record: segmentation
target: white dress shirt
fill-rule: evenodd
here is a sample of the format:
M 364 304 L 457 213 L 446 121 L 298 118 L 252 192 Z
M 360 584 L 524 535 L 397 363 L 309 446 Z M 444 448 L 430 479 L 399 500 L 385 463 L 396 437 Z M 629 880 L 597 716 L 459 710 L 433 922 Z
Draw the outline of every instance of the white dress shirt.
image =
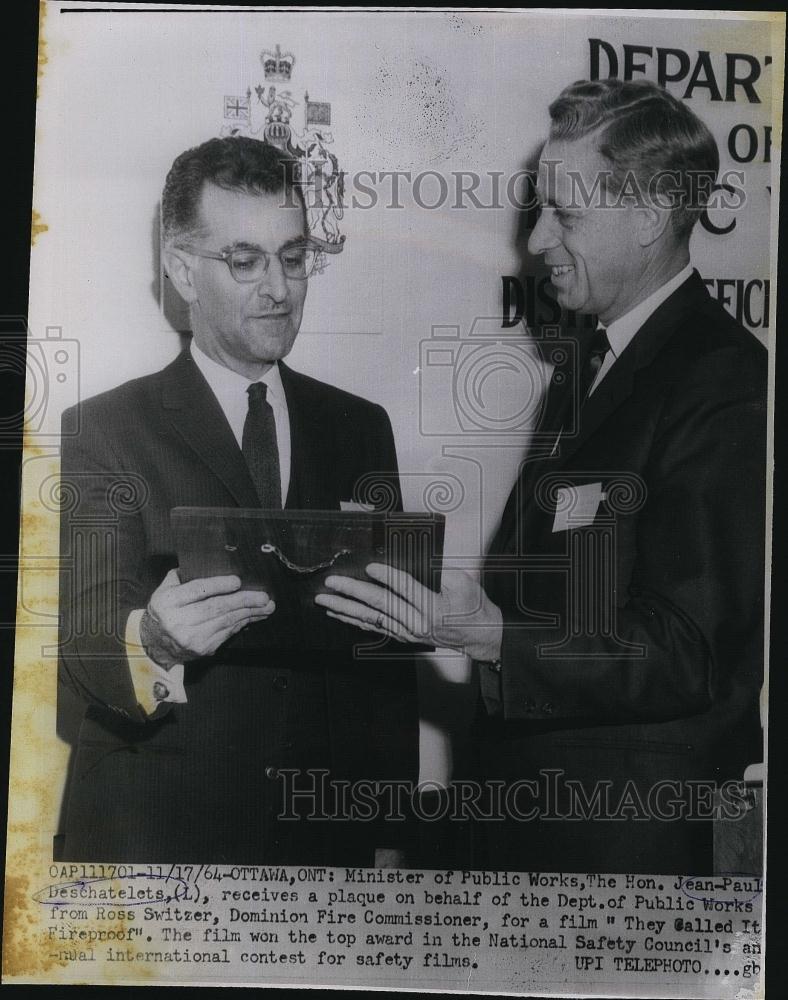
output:
M 147 715 L 152 715 L 166 703 L 183 703 L 187 701 L 183 683 L 184 665 L 175 663 L 168 671 L 146 656 L 140 640 L 140 623 L 145 609 L 137 609 L 130 614 L 125 631 L 126 648 L 135 694 L 138 702 Z M 243 430 L 248 410 L 248 388 L 252 381 L 211 359 L 192 341 L 190 349 L 193 360 L 202 373 L 220 405 L 239 447 L 242 447 Z M 274 364 L 259 380 L 267 385 L 266 399 L 273 410 L 279 456 L 282 507 L 286 502 L 291 470 L 291 444 L 289 414 L 278 364 Z
M 218 401 L 240 448 L 242 444 L 243 430 L 248 410 L 248 388 L 252 381 L 260 381 L 267 386 L 266 400 L 271 405 L 275 421 L 282 491 L 281 496 L 282 508 L 285 504 L 289 485 L 291 462 L 291 448 L 289 415 L 279 367 L 276 363 L 258 380 L 250 380 L 215 361 L 210 358 L 192 341 L 191 352 L 193 360 L 205 378 Z
M 605 356 L 603 362 L 589 391 L 589 396 L 593 393 L 618 358 L 633 338 L 659 306 L 691 276 L 693 269 L 690 263 L 682 270 L 648 297 L 632 309 L 606 327 L 606 331 L 610 349 Z

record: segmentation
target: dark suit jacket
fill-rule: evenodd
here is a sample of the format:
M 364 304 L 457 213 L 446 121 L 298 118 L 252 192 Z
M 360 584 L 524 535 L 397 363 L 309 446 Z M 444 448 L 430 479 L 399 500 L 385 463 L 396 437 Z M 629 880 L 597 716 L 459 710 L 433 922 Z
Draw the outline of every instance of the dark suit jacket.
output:
M 696 272 L 645 323 L 579 412 L 571 391 L 550 391 L 545 423 L 511 495 L 486 564 L 484 585 L 505 619 L 501 672 L 479 665 L 483 710 L 478 724 L 479 772 L 484 778 L 529 779 L 510 805 L 528 820 L 478 824 L 478 867 L 536 870 L 703 873 L 711 868 L 711 785 L 741 777 L 747 764 L 763 759 L 757 700 L 762 679 L 766 438 L 766 351 L 708 295 Z M 557 503 L 572 502 L 571 488 L 596 484 L 607 494 L 591 523 L 554 531 Z M 565 427 L 555 456 L 545 457 L 560 425 Z M 576 372 L 558 369 L 558 381 L 572 386 Z
M 185 665 L 186 705 L 174 705 L 162 719 L 147 719 L 136 704 L 123 639 L 129 612 L 146 606 L 151 594 L 177 560 L 168 522 L 172 506 L 255 506 L 259 503 L 242 455 L 216 399 L 187 352 L 161 372 L 134 380 L 85 402 L 65 420 L 78 420 L 79 434 L 62 441 L 61 682 L 86 705 L 67 791 L 64 858 L 105 860 L 371 864 L 375 845 L 385 843 L 374 824 L 279 819 L 286 781 L 309 793 L 296 802 L 300 812 L 331 813 L 331 797 L 321 804 L 322 781 L 387 778 L 416 780 L 418 742 L 413 658 L 359 659 L 352 654 L 361 634 L 354 630 L 341 650 L 332 653 L 266 649 L 265 622 L 250 626 L 211 656 Z M 292 459 L 287 508 L 339 509 L 340 500 L 359 499 L 357 484 L 367 473 L 381 473 L 395 508 L 401 503 L 393 435 L 383 408 L 281 366 L 291 425 Z M 303 774 L 307 768 L 331 772 L 327 776 Z

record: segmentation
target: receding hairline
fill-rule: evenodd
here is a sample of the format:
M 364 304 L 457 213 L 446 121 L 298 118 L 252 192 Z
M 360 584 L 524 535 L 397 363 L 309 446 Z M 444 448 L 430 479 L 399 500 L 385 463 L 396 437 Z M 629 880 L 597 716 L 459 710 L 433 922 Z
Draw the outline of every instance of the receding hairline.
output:
M 210 231 L 202 213 L 206 191 L 210 188 L 231 194 L 242 195 L 259 199 L 279 198 L 277 208 L 286 209 L 295 208 L 300 209 L 302 221 L 303 237 L 309 237 L 308 217 L 305 200 L 302 193 L 295 184 L 291 185 L 283 184 L 280 188 L 271 190 L 246 184 L 235 185 L 218 183 L 209 177 L 205 177 L 201 181 L 198 194 L 194 202 L 194 225 L 187 228 L 163 234 L 164 244 L 170 246 L 175 242 L 187 238 L 193 239 L 207 236 Z

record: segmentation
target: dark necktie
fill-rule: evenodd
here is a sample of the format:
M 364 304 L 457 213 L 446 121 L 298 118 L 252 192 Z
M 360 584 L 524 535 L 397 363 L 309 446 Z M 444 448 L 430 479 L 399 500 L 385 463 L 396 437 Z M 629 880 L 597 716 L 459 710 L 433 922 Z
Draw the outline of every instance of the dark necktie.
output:
M 591 388 L 599 372 L 610 346 L 606 331 L 602 328 L 598 328 L 592 337 L 590 349 L 581 371 L 578 389 L 578 400 L 581 408 L 587 399 Z
M 593 333 L 588 353 L 580 370 L 577 387 L 577 414 L 581 409 L 587 400 L 589 392 L 598 374 L 610 345 L 605 329 L 599 328 Z M 567 418 L 566 411 L 570 404 L 571 395 L 564 387 L 564 382 L 553 381 L 546 401 L 545 418 L 542 426 L 549 432 L 553 433 L 551 454 L 555 454 L 560 440 L 563 435 Z
M 264 383 L 256 382 L 251 384 L 247 389 L 249 404 L 242 437 L 242 451 L 259 498 L 261 507 L 265 509 L 281 509 L 281 481 L 276 429 L 273 411 L 266 398 L 268 388 Z

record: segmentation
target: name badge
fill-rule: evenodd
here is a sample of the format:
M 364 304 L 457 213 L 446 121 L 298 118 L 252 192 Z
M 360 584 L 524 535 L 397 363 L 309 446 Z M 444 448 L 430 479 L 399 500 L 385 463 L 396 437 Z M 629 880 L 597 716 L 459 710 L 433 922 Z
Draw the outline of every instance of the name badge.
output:
M 602 489 L 602 482 L 563 487 L 557 490 L 556 512 L 552 529 L 552 533 L 590 525 L 594 522 L 600 503 L 606 499 L 606 494 Z

